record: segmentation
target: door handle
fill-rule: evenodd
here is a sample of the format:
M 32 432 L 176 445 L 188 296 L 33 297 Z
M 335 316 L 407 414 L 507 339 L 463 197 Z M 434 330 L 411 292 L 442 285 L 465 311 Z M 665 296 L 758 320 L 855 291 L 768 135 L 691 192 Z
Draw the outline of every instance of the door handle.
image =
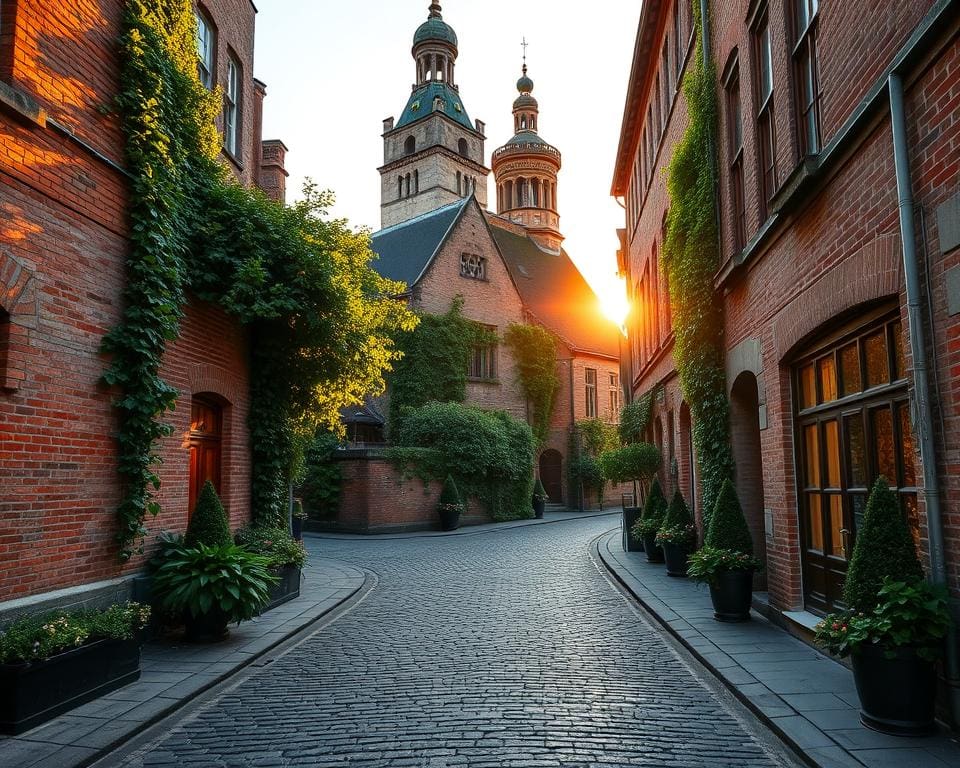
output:
M 845 560 L 849 560 L 849 555 L 848 548 L 849 538 L 851 531 L 845 528 L 841 528 L 839 531 L 842 537 L 842 547 Z

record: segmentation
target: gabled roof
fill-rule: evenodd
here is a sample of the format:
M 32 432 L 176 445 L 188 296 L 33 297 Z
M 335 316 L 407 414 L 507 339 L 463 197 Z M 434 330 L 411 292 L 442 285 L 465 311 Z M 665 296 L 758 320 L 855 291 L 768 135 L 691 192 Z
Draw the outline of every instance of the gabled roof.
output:
M 372 266 L 380 275 L 391 280 L 401 281 L 412 287 L 423 274 L 445 241 L 448 235 L 472 198 L 471 196 L 375 233 L 371 237 L 371 248 L 380 258 L 373 261 Z
M 517 286 L 526 309 L 575 351 L 596 354 L 618 359 L 620 355 L 619 339 L 620 331 L 601 311 L 598 298 L 565 251 L 549 252 L 540 248 L 532 238 L 498 225 L 496 217 L 490 216 L 492 233 Z

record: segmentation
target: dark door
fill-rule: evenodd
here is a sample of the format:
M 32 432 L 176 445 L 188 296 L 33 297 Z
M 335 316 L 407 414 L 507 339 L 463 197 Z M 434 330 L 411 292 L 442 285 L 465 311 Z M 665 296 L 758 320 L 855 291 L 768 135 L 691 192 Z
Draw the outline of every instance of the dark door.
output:
M 563 499 L 562 486 L 562 455 L 554 449 L 548 449 L 542 453 L 539 464 L 541 481 L 551 503 L 562 503 Z
M 191 423 L 189 438 L 190 457 L 189 476 L 189 512 L 192 513 L 203 486 L 208 479 L 212 482 L 219 495 L 221 491 L 222 408 L 210 399 L 194 398 L 192 402 Z

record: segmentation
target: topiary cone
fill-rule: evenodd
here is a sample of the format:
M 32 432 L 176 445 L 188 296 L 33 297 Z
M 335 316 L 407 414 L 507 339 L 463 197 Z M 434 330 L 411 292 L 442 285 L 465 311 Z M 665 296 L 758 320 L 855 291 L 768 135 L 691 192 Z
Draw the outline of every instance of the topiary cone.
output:
M 455 482 L 451 475 L 448 474 L 444 482 L 440 498 L 440 505 L 448 504 L 459 505 L 463 505 Z
M 645 503 L 641 517 L 642 520 L 662 521 L 668 510 L 668 505 L 662 490 L 658 479 L 655 476 Z
M 844 589 L 844 601 L 851 610 L 867 613 L 872 612 L 878 601 L 878 593 L 886 576 L 895 581 L 911 584 L 924 580 L 924 573 L 916 552 L 914 541 L 900 508 L 897 497 L 889 488 L 887 479 L 881 476 L 876 481 L 870 493 L 862 527 L 857 533 L 854 549 L 847 573 Z
M 547 499 L 549 498 L 545 491 L 544 487 L 541 481 L 540 477 L 536 477 L 533 493 L 533 496 L 537 498 L 543 499 Z
M 733 484 L 727 478 L 722 486 L 713 511 L 704 543 L 711 548 L 731 550 L 752 556 L 754 551 L 752 538 Z
M 668 508 L 661 527 L 663 528 L 685 526 L 693 524 L 693 519 L 689 509 L 684 500 L 682 495 L 679 490 L 676 490 Z
M 227 517 L 212 482 L 208 480 L 204 485 L 188 525 L 184 541 L 185 546 L 193 548 L 202 545 L 219 547 L 233 544 Z

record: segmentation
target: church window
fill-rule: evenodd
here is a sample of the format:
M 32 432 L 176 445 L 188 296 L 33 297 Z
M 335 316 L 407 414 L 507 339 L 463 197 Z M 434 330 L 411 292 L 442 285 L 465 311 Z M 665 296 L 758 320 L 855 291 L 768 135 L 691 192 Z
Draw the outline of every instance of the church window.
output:
M 521 130 L 526 130 L 527 128 L 527 119 L 526 115 L 522 115 L 520 119 L 521 123 Z
M 408 198 L 411 193 L 411 176 L 408 172 L 405 177 L 405 194 Z
M 486 258 L 474 254 L 462 253 L 460 263 L 460 272 L 461 276 L 473 279 L 482 280 L 487 280 L 486 262 Z
M 403 196 L 403 177 L 399 175 L 398 180 L 397 196 L 400 200 Z
M 585 368 L 585 392 L 586 418 L 597 418 L 597 370 L 593 368 Z
M 464 157 L 469 157 L 469 148 L 467 140 L 461 137 L 458 142 L 458 150 L 460 155 Z
M 456 178 L 456 190 L 458 195 L 463 195 L 462 188 L 462 175 L 460 171 L 457 171 Z
M 212 24 L 206 15 L 198 11 L 196 15 L 197 23 L 197 37 L 198 71 L 199 79 L 206 89 L 212 90 L 214 83 L 215 57 L 215 32 Z
M 414 194 L 419 194 L 419 174 L 418 170 L 415 170 L 413 175 L 414 181 Z
M 416 139 L 412 136 L 410 136 L 405 140 L 404 149 L 406 155 L 411 155 L 415 153 L 416 149 Z
M 240 65 L 232 55 L 228 58 L 227 69 L 227 84 L 224 97 L 225 102 L 224 109 L 224 146 L 230 155 L 237 156 L 240 152 L 241 97 L 240 86 L 241 79 L 240 70 Z
M 494 380 L 497 376 L 497 342 L 486 344 L 478 344 L 473 347 L 467 370 L 468 378 L 488 380 Z M 481 326 L 491 334 L 496 335 L 496 326 Z

